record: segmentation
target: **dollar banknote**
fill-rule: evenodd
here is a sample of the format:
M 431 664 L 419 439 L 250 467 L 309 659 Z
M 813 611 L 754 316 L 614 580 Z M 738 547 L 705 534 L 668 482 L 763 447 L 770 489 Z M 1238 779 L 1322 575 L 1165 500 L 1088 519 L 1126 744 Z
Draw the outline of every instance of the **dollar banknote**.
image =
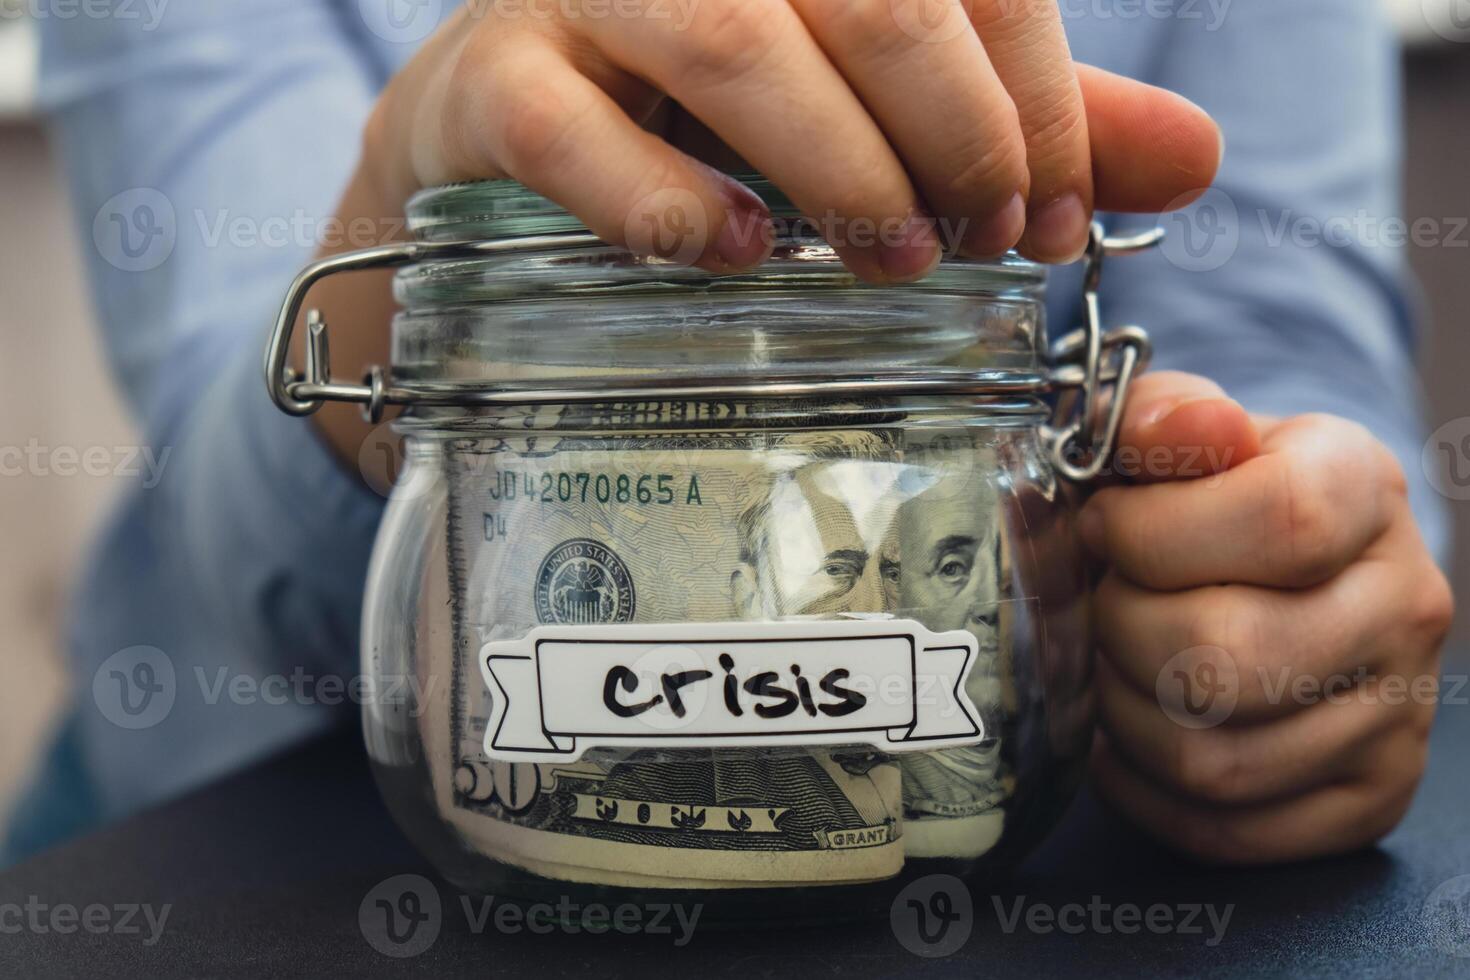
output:
M 1000 504 L 992 452 L 969 429 L 923 434 L 897 429 L 699 432 L 607 437 L 559 433 L 457 440 L 441 454 L 448 488 L 449 583 L 455 642 L 442 646 L 452 680 L 444 730 L 432 732 L 435 791 L 461 834 L 485 854 L 546 877 L 606 884 L 670 887 L 741 887 L 873 881 L 897 874 L 909 857 L 977 857 L 995 844 L 1003 826 L 1007 783 L 1001 749 L 1004 552 L 996 513 Z M 483 748 L 491 695 L 473 661 L 483 643 L 520 638 L 540 625 L 601 623 L 695 623 L 836 617 L 846 614 L 910 618 L 936 631 L 967 629 L 979 640 L 980 659 L 967 685 L 990 737 L 979 746 L 890 758 L 865 747 L 658 750 L 591 752 L 574 763 L 504 763 L 486 758 Z M 655 417 L 706 417 L 717 408 L 656 409 Z

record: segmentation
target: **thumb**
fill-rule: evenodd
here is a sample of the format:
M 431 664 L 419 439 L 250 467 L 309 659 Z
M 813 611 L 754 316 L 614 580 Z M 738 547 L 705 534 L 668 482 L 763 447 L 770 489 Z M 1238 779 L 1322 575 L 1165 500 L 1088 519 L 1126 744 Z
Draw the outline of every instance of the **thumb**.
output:
M 1180 372 L 1161 372 L 1142 376 L 1131 387 L 1111 468 L 1119 475 L 1142 483 L 1212 476 L 1233 468 L 1261 453 L 1259 432 L 1247 412 L 1214 382 L 1197 375 Z

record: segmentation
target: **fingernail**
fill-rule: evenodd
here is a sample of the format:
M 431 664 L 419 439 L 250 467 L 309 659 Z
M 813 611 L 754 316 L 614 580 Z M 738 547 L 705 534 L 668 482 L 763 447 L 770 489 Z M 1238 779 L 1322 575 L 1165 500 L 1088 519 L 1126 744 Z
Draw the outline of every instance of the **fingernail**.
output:
M 1166 399 L 1152 405 L 1138 417 L 1137 422 L 1138 427 L 1146 427 L 1154 425 L 1169 415 L 1184 402 L 1178 399 Z
M 727 210 L 724 224 L 717 235 L 714 244 L 715 253 L 721 262 L 733 269 L 745 270 L 759 265 L 768 258 L 774 244 L 774 233 L 769 214 L 762 209 L 735 206 Z
M 1083 508 L 1078 517 L 1078 534 L 1083 544 L 1092 555 L 1099 559 L 1104 558 L 1104 533 L 1102 516 L 1095 507 L 1088 506 Z
M 1030 253 L 1045 263 L 1066 264 L 1077 261 L 1084 254 L 1088 241 L 1090 220 L 1087 211 L 1078 195 L 1069 194 L 1040 208 L 1030 219 L 1026 227 L 1025 241 Z
M 909 217 L 897 235 L 891 240 L 885 240 L 880 243 L 878 253 L 879 262 L 884 278 L 891 282 L 906 282 L 923 278 L 937 266 L 942 257 L 942 249 L 931 218 L 917 214 Z
M 1016 245 L 1026 227 L 1026 200 L 1018 191 L 1005 206 L 964 234 L 961 250 L 964 254 L 978 258 L 994 258 L 1004 254 Z
M 1140 416 L 1137 424 L 1141 427 L 1150 426 L 1162 422 L 1174 413 L 1185 406 L 1201 402 L 1216 401 L 1234 401 L 1227 396 L 1221 395 L 1196 395 L 1164 400 L 1150 407 Z

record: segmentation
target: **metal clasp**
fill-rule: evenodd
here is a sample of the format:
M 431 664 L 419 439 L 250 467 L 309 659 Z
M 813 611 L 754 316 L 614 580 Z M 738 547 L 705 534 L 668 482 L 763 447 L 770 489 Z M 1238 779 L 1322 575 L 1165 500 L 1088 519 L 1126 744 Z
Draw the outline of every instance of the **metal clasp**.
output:
M 1101 324 L 1100 291 L 1104 262 L 1108 257 L 1138 254 L 1157 246 L 1165 236 L 1160 227 L 1128 237 L 1107 237 L 1102 225 L 1094 221 L 1087 251 L 1084 284 L 1084 327 L 1060 338 L 1051 348 L 1052 384 L 1057 390 L 1081 389 L 1080 410 L 1074 411 L 1067 398 L 1058 399 L 1058 416 L 1053 422 L 1052 463 L 1068 479 L 1078 482 L 1092 481 L 1103 472 L 1115 446 L 1131 381 L 1148 366 L 1152 351 L 1147 333 L 1140 327 L 1128 326 L 1105 331 Z M 1113 385 L 1104 420 L 1104 385 Z
M 387 385 L 382 368 L 373 367 L 359 386 L 331 380 L 326 325 L 316 309 L 308 315 L 308 339 L 305 378 L 298 378 L 288 365 L 292 336 L 309 290 L 322 280 L 338 273 L 394 268 L 427 261 L 474 258 L 517 252 L 536 252 L 601 244 L 597 237 L 587 233 L 566 233 L 539 236 L 467 242 L 406 242 L 328 257 L 309 265 L 293 281 L 272 332 L 265 355 L 265 379 L 272 401 L 284 412 L 298 417 L 315 413 L 327 400 L 360 403 L 369 422 L 379 421 L 387 404 L 406 405 L 425 400 L 422 395 Z

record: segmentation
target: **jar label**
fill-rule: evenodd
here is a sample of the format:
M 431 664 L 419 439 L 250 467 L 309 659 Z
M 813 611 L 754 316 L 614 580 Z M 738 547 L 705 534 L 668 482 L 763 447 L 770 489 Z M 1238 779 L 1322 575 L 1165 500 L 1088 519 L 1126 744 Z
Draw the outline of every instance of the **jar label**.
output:
M 492 705 L 483 748 L 490 759 L 506 762 L 572 761 L 594 747 L 751 747 L 867 744 L 889 754 L 973 746 L 985 738 L 980 716 L 964 687 L 977 656 L 977 640 L 968 630 L 935 633 L 913 620 L 857 618 L 824 621 L 744 623 L 554 625 L 538 627 L 523 639 L 486 643 L 478 658 Z

